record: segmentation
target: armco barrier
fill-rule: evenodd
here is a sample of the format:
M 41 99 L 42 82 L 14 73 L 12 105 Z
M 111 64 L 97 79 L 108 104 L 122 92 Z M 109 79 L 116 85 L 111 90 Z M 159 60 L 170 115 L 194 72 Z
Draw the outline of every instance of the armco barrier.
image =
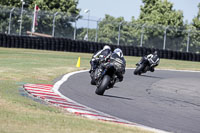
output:
M 122 49 L 124 55 L 131 56 L 141 56 L 149 54 L 156 50 L 157 50 L 160 57 L 160 58 L 171 59 L 181 60 L 196 61 L 200 61 L 200 54 L 187 52 L 172 51 L 170 50 L 154 49 L 150 48 L 140 47 L 129 46 L 108 44 L 84 41 L 79 41 L 81 40 L 76 41 L 71 39 L 63 38 L 59 38 L 41 37 L 21 36 L 17 36 L 4 34 L 0 34 L 0 47 L 17 48 L 26 48 L 33 49 L 48 50 L 61 51 L 78 52 L 89 53 L 93 53 L 103 48 L 104 45 L 110 45 L 112 50 L 113 50 L 118 47 Z

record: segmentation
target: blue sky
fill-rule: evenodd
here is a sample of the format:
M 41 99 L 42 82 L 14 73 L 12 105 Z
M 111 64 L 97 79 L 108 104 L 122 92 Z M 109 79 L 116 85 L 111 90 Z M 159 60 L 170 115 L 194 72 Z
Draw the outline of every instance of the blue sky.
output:
M 79 3 L 78 8 L 81 8 L 81 15 L 86 16 L 88 15 L 85 13 L 84 12 L 85 9 L 89 9 L 90 11 L 90 18 L 95 19 L 104 18 L 105 14 L 108 14 L 115 17 L 118 17 L 123 16 L 126 21 L 130 21 L 133 15 L 137 20 L 140 12 L 140 7 L 142 4 L 142 0 L 79 0 Z M 177 10 L 182 10 L 183 12 L 184 17 L 184 21 L 188 20 L 189 23 L 191 23 L 193 18 L 196 16 L 197 16 L 198 10 L 198 3 L 200 3 L 200 0 L 167 0 L 174 4 L 174 9 Z

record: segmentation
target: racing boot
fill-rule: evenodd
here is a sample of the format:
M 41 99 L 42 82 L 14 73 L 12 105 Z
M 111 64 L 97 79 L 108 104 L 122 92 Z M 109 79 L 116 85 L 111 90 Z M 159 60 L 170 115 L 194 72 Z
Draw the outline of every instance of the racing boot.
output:
M 153 72 L 154 72 L 155 69 L 152 67 L 150 67 L 150 71 Z

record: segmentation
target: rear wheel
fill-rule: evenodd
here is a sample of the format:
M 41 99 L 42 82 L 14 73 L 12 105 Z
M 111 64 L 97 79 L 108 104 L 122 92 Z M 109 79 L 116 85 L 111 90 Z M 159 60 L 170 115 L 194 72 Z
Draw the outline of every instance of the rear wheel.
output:
M 108 86 L 110 82 L 110 76 L 106 75 L 105 75 L 102 80 L 102 81 L 98 87 L 97 88 L 95 92 L 95 93 L 99 95 L 103 95 Z

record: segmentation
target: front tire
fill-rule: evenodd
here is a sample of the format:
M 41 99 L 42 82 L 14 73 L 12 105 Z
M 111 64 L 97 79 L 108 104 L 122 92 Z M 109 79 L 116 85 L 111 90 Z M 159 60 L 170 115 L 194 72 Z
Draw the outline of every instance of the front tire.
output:
M 111 80 L 110 76 L 106 75 L 105 75 L 102 80 L 102 81 L 98 87 L 97 88 L 95 92 L 97 95 L 103 95 L 108 86 L 110 82 L 110 78 Z
M 91 79 L 91 83 L 90 81 L 91 85 L 96 85 L 96 82 L 94 76 L 95 72 L 93 70 L 90 75 Z
M 96 85 L 96 83 L 95 79 L 91 79 L 91 85 Z
M 98 70 L 96 69 L 92 71 L 90 75 L 91 79 L 91 83 L 90 81 L 91 85 L 96 85 L 96 78 L 95 80 Z
M 134 71 L 134 74 L 136 75 L 138 75 L 136 74 L 141 75 L 141 72 L 144 68 L 144 64 L 140 64 L 139 67 L 138 65 Z

